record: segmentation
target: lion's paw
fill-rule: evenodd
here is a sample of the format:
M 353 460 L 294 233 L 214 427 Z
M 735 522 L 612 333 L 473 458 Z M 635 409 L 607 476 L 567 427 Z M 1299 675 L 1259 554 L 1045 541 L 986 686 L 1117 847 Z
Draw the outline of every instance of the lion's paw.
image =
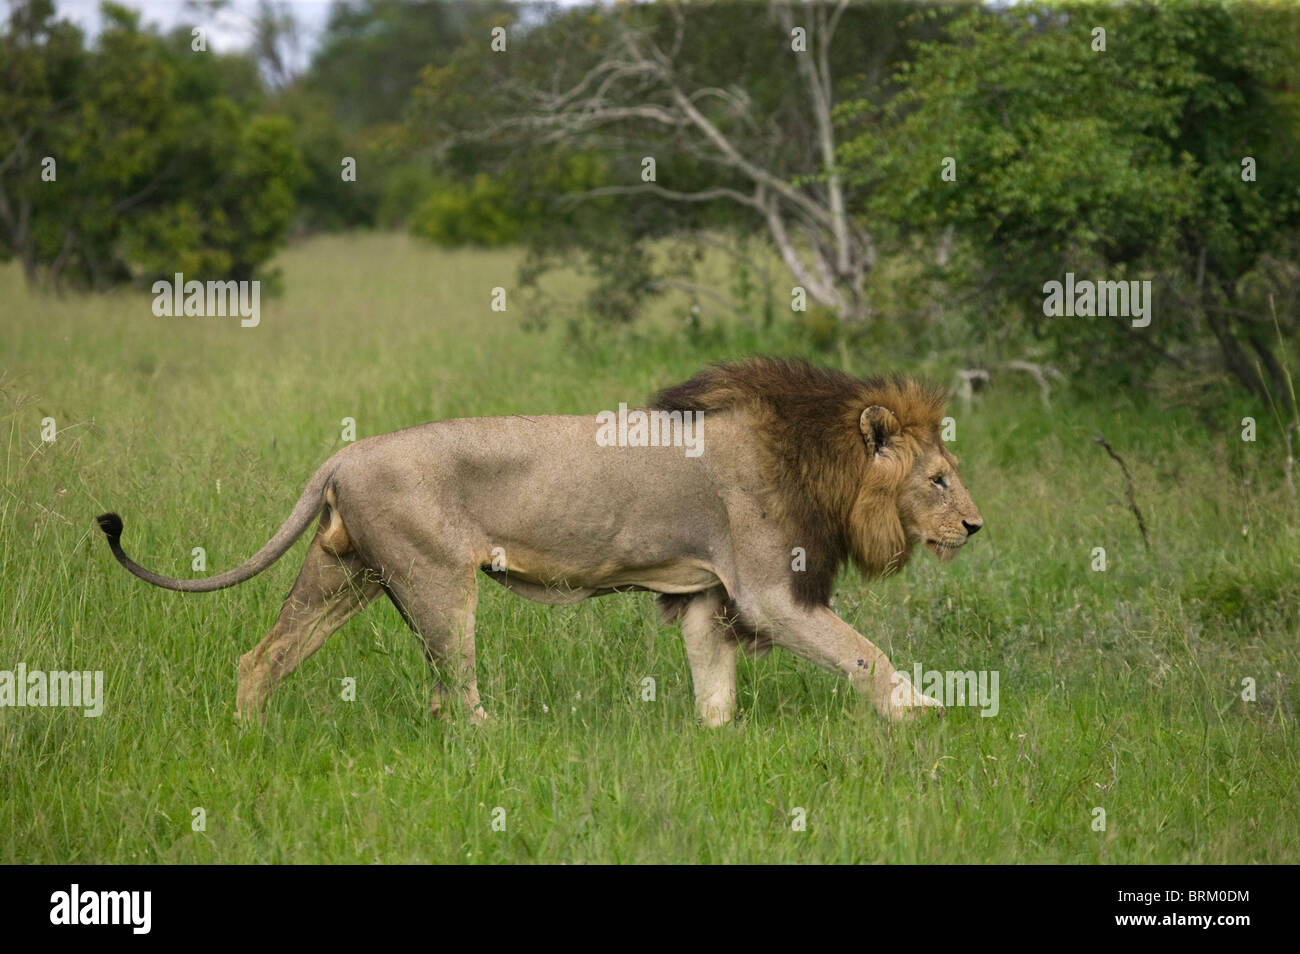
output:
M 944 715 L 945 708 L 941 701 L 923 693 L 904 677 L 895 686 L 891 694 L 888 715 L 891 721 L 899 722 L 910 721 L 919 717 L 932 717 Z

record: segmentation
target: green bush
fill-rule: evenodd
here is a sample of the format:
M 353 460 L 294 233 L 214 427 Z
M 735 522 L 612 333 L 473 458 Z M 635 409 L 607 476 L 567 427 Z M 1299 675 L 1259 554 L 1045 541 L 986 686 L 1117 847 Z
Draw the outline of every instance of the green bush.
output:
M 518 240 L 522 228 L 518 208 L 506 187 L 480 173 L 468 185 L 443 181 L 419 205 L 411 216 L 409 227 L 413 233 L 443 246 L 459 246 L 468 245 L 491 247 L 509 244 Z

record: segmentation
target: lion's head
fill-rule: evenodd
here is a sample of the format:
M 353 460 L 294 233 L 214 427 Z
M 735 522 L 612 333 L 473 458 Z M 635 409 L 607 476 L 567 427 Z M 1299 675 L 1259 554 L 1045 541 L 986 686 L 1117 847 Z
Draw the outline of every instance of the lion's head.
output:
M 899 523 L 907 548 L 920 543 L 941 559 L 948 560 L 982 527 L 984 521 L 957 472 L 958 461 L 946 448 L 939 436 L 937 422 L 933 428 L 923 423 L 906 432 L 893 411 L 881 405 L 872 405 L 864 410 L 860 418 L 860 429 L 872 460 L 870 466 L 890 466 L 890 480 Z M 901 394 L 894 395 L 896 406 L 906 406 L 908 388 L 904 387 Z
M 824 605 L 828 602 L 836 570 L 846 560 L 852 560 L 867 578 L 901 568 L 918 542 L 947 560 L 982 526 L 983 520 L 956 472 L 957 462 L 939 439 L 945 394 L 904 377 L 861 379 L 800 361 L 760 358 L 709 368 L 687 382 L 659 393 L 652 406 L 667 410 L 734 411 L 747 415 L 759 449 L 767 501 L 790 543 L 807 551 L 807 570 L 793 574 L 792 586 L 799 601 Z

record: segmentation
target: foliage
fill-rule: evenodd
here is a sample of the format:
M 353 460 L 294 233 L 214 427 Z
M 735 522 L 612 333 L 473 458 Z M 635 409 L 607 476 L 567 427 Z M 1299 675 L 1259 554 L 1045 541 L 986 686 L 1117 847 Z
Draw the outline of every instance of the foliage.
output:
M 483 48 L 481 22 L 509 5 L 503 2 L 411 2 L 407 0 L 345 0 L 332 5 L 325 29 L 306 72 L 285 89 L 274 105 L 293 119 L 298 144 L 312 173 L 302 181 L 297 193 L 302 227 L 314 231 L 376 226 L 395 227 L 434 215 L 448 228 L 447 236 L 464 234 L 467 241 L 481 241 L 473 222 L 451 223 L 447 217 L 461 207 L 468 216 L 481 211 L 466 203 L 469 186 L 436 175 L 424 152 L 413 148 L 403 133 L 403 123 L 422 72 L 444 65 L 456 50 L 474 43 Z M 357 160 L 357 180 L 342 182 L 339 165 L 345 155 Z M 447 192 L 441 203 L 434 194 Z M 416 213 L 427 200 L 430 207 Z
M 305 538 L 263 575 L 226 592 L 188 596 L 143 585 L 115 564 L 92 520 L 110 507 L 126 516 L 130 554 L 160 572 L 191 576 L 193 546 L 205 547 L 209 574 L 244 560 L 286 516 L 310 472 L 340 446 L 339 418 L 355 415 L 361 437 L 433 419 L 488 414 L 586 413 L 641 401 L 711 362 L 753 352 L 794 350 L 782 333 L 730 320 L 712 336 L 609 327 L 576 342 L 560 328 L 523 336 L 516 311 L 491 312 L 485 291 L 519 259 L 517 248 L 438 252 L 401 235 L 320 236 L 282 253 L 286 294 L 257 329 L 150 318 L 144 293 L 46 300 L 28 295 L 16 266 L 0 266 L 0 351 L 12 373 L 0 380 L 0 425 L 16 446 L 0 466 L 0 665 L 104 671 L 104 714 L 90 719 L 69 708 L 0 708 L 0 863 L 780 863 L 1300 863 L 1300 747 L 1296 743 L 1300 526 L 1283 482 L 1281 436 L 1261 431 L 1259 443 L 1215 440 L 1187 410 L 1162 411 L 1127 391 L 1061 395 L 1051 410 L 1005 386 L 955 416 L 962 469 L 988 524 L 955 561 L 941 565 L 924 553 L 888 581 L 841 577 L 834 608 L 902 668 L 999 672 L 998 715 L 960 706 L 924 725 L 889 726 L 837 676 L 782 650 L 740 662 L 738 721 L 718 732 L 696 726 L 688 663 L 678 628 L 662 624 L 651 593 L 613 595 L 564 608 L 531 603 L 484 579 L 476 614 L 479 684 L 492 720 L 480 728 L 428 718 L 432 679 L 420 644 L 385 598 L 347 624 L 278 687 L 264 726 L 240 727 L 233 718 L 237 661 L 273 623 L 308 546 Z M 1152 526 L 1153 552 L 1146 554 L 1129 513 L 1107 500 L 1122 478 L 1090 437 L 1100 429 L 1127 459 Z M 857 373 L 925 370 L 886 351 L 860 351 L 846 367 Z M 58 440 L 40 442 L 44 416 L 58 417 Z M 1091 548 L 1106 546 L 1108 571 L 1091 571 Z M 806 808 L 807 831 L 790 831 L 793 808 Z M 507 831 L 492 830 L 494 807 L 507 809 Z M 191 830 L 194 807 L 206 808 L 206 831 Z M 1240 399 L 1219 411 L 1229 421 L 1248 408 Z M 1107 830 L 1092 830 L 1095 807 L 1106 808 Z M 355 702 L 342 695 L 342 678 L 356 679 Z
M 701 232 L 774 233 L 783 255 L 810 261 L 799 280 L 844 315 L 856 315 L 856 284 L 866 266 L 867 243 L 832 227 L 840 206 L 816 177 L 823 167 L 819 118 L 839 85 L 853 84 L 875 90 L 888 84 L 888 65 L 904 51 L 903 38 L 936 33 L 935 24 L 908 20 L 904 3 L 874 3 L 847 7 L 837 29 L 826 27 L 827 49 L 811 46 L 806 58 L 826 65 L 814 79 L 800 68 L 783 6 L 775 12 L 744 3 L 652 4 L 606 9 L 594 6 L 551 11 L 545 17 L 499 17 L 491 23 L 506 28 L 509 46 L 505 55 L 487 52 L 486 30 L 472 35 L 445 65 L 425 71 L 406 125 L 411 142 L 435 151 L 443 168 L 454 176 L 491 176 L 516 195 L 516 207 L 534 209 L 537 228 L 520 230 L 532 253 L 530 275 L 579 259 L 608 292 L 587 302 L 599 315 L 619 322 L 631 319 L 657 290 L 692 279 L 690 273 L 649 271 L 649 247 L 662 239 L 692 243 Z M 591 200 L 591 189 L 557 193 L 538 186 L 535 170 L 553 154 L 577 151 L 601 157 L 606 178 L 594 190 L 617 215 L 594 214 L 575 207 Z M 799 12 L 800 24 L 825 23 L 829 6 L 823 4 Z M 637 262 L 620 289 L 618 275 L 602 270 L 614 262 Z
M 87 49 L 78 30 L 56 19 L 48 0 L 16 5 L 0 42 L 0 199 L 0 259 L 19 258 L 28 277 L 97 288 L 134 280 L 144 282 L 182 271 L 206 278 L 248 279 L 283 243 L 295 210 L 293 191 L 302 170 L 287 121 L 258 114 L 260 88 L 253 63 L 245 58 L 192 52 L 188 30 L 164 36 L 142 29 L 136 12 L 105 3 L 105 26 L 94 47 Z M 43 176 L 47 157 L 54 160 L 52 181 Z
M 894 239 L 953 228 L 977 266 L 967 284 L 994 287 L 999 316 L 1019 317 L 1058 344 L 1058 353 L 1135 373 L 1184 344 L 1217 339 L 1229 369 L 1258 394 L 1280 397 L 1272 319 L 1267 310 L 1238 308 L 1243 279 L 1300 226 L 1300 136 L 1291 56 L 1300 37 L 1300 18 L 1292 11 L 1213 2 L 1114 5 L 1034 4 L 968 12 L 947 25 L 943 40 L 919 46 L 897 74 L 901 93 L 884 107 L 860 99 L 841 108 L 841 119 L 854 133 L 840 149 L 841 162 L 865 195 L 855 212 L 878 228 L 890 227 Z M 1135 332 L 1112 320 L 1042 319 L 1043 284 L 1069 271 L 1083 278 L 1154 279 L 1155 315 L 1151 328 Z M 956 161 L 956 181 L 945 181 L 939 173 L 945 156 Z M 1242 350 L 1247 343 L 1263 362 L 1265 383 Z M 1242 181 L 1245 157 L 1254 158 L 1258 180 Z M 1105 28 L 1105 51 L 1094 49 L 1097 27 Z M 1295 333 L 1297 315 L 1283 315 L 1286 332 Z

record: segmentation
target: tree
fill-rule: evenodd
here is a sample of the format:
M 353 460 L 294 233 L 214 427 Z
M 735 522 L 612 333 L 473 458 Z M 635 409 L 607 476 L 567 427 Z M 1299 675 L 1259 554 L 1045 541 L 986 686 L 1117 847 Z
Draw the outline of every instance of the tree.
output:
M 493 56 L 485 29 L 444 68 L 426 72 L 419 94 L 423 108 L 412 121 L 415 139 L 435 146 L 450 169 L 496 170 L 498 176 L 530 184 L 529 166 L 549 152 L 592 154 L 608 171 L 608 182 L 551 199 L 557 212 L 579 201 L 620 198 L 621 235 L 632 240 L 731 224 L 763 228 L 792 275 L 812 300 L 834 310 L 845 321 L 860 321 L 871 312 L 862 285 L 876 258 L 875 242 L 866 224 L 849 216 L 848 185 L 837 170 L 834 112 L 842 74 L 878 82 L 888 72 L 882 67 L 901 51 L 902 5 L 853 6 L 841 0 L 835 3 L 771 4 L 759 18 L 745 4 L 657 5 L 565 11 L 540 24 L 509 24 L 507 53 Z M 583 217 L 585 236 L 574 238 L 593 255 L 609 254 L 611 230 Z M 546 241 L 553 249 L 557 232 L 547 229 Z
M 299 51 L 299 37 L 296 19 L 287 3 L 274 0 L 259 0 L 251 20 L 252 48 L 262 68 L 263 74 L 274 89 L 283 90 L 295 79 L 293 60 Z
M 216 279 L 249 279 L 283 242 L 294 212 L 293 187 L 302 169 L 287 122 L 257 113 L 261 88 L 255 62 L 243 56 L 193 55 L 187 29 L 166 37 L 140 29 L 138 13 L 105 3 L 105 26 L 93 49 L 85 50 L 80 32 L 54 19 L 49 0 L 16 6 L 0 43 L 4 51 L 0 153 L 0 257 L 18 257 L 30 284 L 69 282 L 95 289 L 130 281 L 146 282 L 181 271 Z
M 507 6 L 502 0 L 470 4 L 437 0 L 345 0 L 332 5 L 326 26 L 308 69 L 285 86 L 273 107 L 293 122 L 295 138 L 311 173 L 300 182 L 297 197 L 301 224 L 310 230 L 399 225 L 409 220 L 420 205 L 440 186 L 424 158 L 408 149 L 400 127 L 423 69 L 445 64 L 463 41 L 475 19 Z M 345 155 L 356 161 L 356 180 L 342 182 L 339 165 Z
M 51 249 L 49 242 L 58 241 L 35 211 L 39 200 L 48 193 L 41 178 L 42 162 L 49 153 L 48 142 L 67 140 L 71 133 L 69 124 L 86 63 L 81 32 L 69 22 L 53 20 L 53 0 L 36 0 L 12 6 L 7 26 L 0 38 L 0 260 L 18 257 L 28 283 L 34 283 L 40 262 L 67 258 L 62 247 Z
M 925 45 L 899 72 L 900 93 L 886 109 L 863 101 L 847 104 L 840 119 L 855 130 L 839 150 L 845 175 L 869 197 L 854 213 L 889 233 L 892 242 L 953 228 L 978 266 L 968 284 L 989 287 L 1004 309 L 993 314 L 1022 316 L 1038 334 L 1054 339 L 1064 353 L 1140 375 L 1150 362 L 1172 360 L 1209 338 L 1230 373 L 1262 401 L 1292 403 L 1266 295 L 1256 294 L 1250 308 L 1242 298 L 1269 276 L 1295 287 L 1295 276 L 1268 266 L 1300 227 L 1300 130 L 1296 113 L 1294 48 L 1300 37 L 1300 17 L 1287 9 L 1198 2 L 1105 7 L 1044 4 L 974 10 L 949 23 L 941 40 Z M 1042 316 L 1043 284 L 1068 271 L 1087 277 L 1152 278 L 1161 304 L 1151 327 L 1139 331 L 1114 321 L 1047 321 Z M 1279 314 L 1281 331 L 1294 334 L 1297 315 Z M 945 158 L 955 161 L 956 182 L 940 176 Z M 1273 281 L 1279 296 L 1295 297 Z

